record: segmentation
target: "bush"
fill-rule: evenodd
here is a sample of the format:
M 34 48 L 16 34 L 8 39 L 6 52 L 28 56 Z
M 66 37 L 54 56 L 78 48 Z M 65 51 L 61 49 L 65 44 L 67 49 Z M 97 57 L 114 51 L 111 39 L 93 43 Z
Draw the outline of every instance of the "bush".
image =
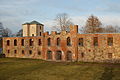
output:
M 5 54 L 0 54 L 0 58 L 5 58 Z

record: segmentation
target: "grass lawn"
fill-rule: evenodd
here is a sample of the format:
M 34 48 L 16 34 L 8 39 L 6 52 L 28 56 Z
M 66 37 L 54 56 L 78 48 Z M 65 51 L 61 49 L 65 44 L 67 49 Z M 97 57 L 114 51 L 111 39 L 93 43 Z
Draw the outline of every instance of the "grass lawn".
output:
M 96 63 L 89 63 L 75 62 L 71 63 L 59 62 L 49 62 L 41 60 L 27 59 L 8 58 L 0 58 L 0 80 L 120 80 L 120 64 L 114 64 Z

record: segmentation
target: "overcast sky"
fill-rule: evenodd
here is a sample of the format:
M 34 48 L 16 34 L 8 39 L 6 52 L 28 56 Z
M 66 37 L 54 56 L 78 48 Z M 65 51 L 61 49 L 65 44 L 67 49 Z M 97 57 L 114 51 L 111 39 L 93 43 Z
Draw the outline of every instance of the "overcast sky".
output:
M 2 22 L 4 26 L 10 28 L 14 33 L 18 31 L 18 30 L 22 28 L 22 26 L 21 25 L 26 22 L 30 22 L 31 21 L 36 20 L 39 22 L 44 24 L 46 30 L 51 30 L 51 28 L 53 23 L 54 17 L 55 19 L 56 14 L 61 13 L 65 13 L 69 14 L 69 15 L 74 23 L 79 25 L 79 27 L 84 25 L 88 17 L 92 14 L 98 17 L 104 25 L 116 25 L 120 26 L 120 4 L 120 0 L 0 0 L 0 22 Z

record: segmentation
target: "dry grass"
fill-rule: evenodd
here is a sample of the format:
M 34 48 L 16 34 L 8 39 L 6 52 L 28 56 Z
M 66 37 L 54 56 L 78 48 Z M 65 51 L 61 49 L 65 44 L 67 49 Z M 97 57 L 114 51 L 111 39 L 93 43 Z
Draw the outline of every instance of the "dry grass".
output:
M 120 80 L 120 64 L 116 64 L 94 63 L 88 63 L 76 62 L 72 63 L 58 62 L 49 62 L 41 60 L 27 59 L 8 58 L 0 58 L 0 80 Z

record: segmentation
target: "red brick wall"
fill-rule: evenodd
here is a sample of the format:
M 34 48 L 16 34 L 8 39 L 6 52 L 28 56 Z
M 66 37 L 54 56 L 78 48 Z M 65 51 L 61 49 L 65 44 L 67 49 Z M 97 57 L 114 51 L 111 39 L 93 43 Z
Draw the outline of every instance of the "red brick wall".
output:
M 120 34 L 86 34 L 78 34 L 78 26 L 70 26 L 70 32 L 63 31 L 59 34 L 55 32 L 50 33 L 52 34 L 44 33 L 44 35 L 40 37 L 9 37 L 3 38 L 3 51 L 6 55 L 8 57 L 14 57 L 25 58 L 29 58 L 42 59 L 47 60 L 47 52 L 48 50 L 52 51 L 52 59 L 50 60 L 56 61 L 57 50 L 62 52 L 62 57 L 61 61 L 67 61 L 67 53 L 69 50 L 72 54 L 72 61 L 84 61 L 91 62 L 96 61 L 100 62 L 110 60 L 119 60 L 120 58 Z M 112 46 L 108 46 L 107 43 L 107 38 L 109 37 L 113 37 L 113 44 Z M 93 38 L 96 37 L 98 38 L 98 46 L 94 46 L 93 43 Z M 79 38 L 83 38 L 83 46 L 79 46 L 78 43 Z M 29 39 L 33 39 L 34 40 L 34 44 L 33 46 L 29 46 Z M 67 38 L 70 37 L 71 41 L 71 46 L 67 46 Z M 60 46 L 57 46 L 56 43 L 57 38 L 60 38 L 61 41 Z M 47 45 L 48 41 L 47 40 L 49 37 L 51 40 L 51 46 L 49 46 Z M 23 46 L 21 46 L 21 39 L 24 39 L 25 41 L 25 45 Z M 41 39 L 42 43 L 42 44 L 40 47 L 38 44 L 38 40 Z M 16 38 L 18 45 L 16 46 L 13 45 Z M 7 46 L 6 42 L 8 41 L 6 40 L 10 40 L 10 46 Z M 108 55 L 110 53 L 112 53 L 112 58 L 109 58 Z M 29 51 L 30 50 L 32 50 L 32 54 L 30 56 Z M 38 51 L 41 51 L 41 55 L 38 55 Z M 26 51 L 25 52 L 25 54 L 22 54 L 22 50 Z M 14 50 L 17 50 L 17 52 L 15 55 Z M 8 50 L 10 50 L 10 53 L 8 53 Z

